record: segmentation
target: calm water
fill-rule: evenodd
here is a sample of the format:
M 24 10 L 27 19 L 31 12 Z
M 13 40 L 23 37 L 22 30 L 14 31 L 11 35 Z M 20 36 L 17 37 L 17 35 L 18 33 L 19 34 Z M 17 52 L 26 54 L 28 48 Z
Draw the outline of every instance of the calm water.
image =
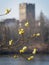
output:
M 49 65 L 49 55 L 36 55 L 34 59 L 30 61 L 26 60 L 26 58 L 21 57 L 21 56 L 17 58 L 13 58 L 13 56 L 0 56 L 0 65 Z

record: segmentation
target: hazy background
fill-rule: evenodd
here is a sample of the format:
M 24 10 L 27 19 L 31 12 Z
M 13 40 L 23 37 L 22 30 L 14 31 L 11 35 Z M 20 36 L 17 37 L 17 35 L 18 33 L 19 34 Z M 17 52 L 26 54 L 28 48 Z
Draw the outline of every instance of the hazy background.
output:
M 48 9 L 49 4 L 49 0 L 0 0 L 0 14 L 4 13 L 5 9 L 10 8 L 11 8 L 11 10 L 10 14 L 9 14 L 5 16 L 1 16 L 0 19 L 0 20 L 3 19 L 10 18 L 14 18 L 19 19 L 19 3 L 35 3 L 36 8 L 35 6 L 35 13 L 37 15 L 35 15 L 37 19 L 39 15 L 42 10 L 46 17 L 47 16 L 49 19 L 49 7 Z

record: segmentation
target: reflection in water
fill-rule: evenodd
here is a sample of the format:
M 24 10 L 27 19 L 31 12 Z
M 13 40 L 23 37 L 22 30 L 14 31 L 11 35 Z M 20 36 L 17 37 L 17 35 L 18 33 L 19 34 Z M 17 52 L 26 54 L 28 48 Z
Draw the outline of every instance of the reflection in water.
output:
M 49 65 L 49 55 L 42 55 L 44 56 L 40 55 L 36 55 L 34 59 L 30 61 L 29 62 L 26 58 L 19 56 L 18 58 L 18 55 L 15 59 L 13 56 L 4 56 L 0 57 L 0 65 L 47 65 L 45 64 Z

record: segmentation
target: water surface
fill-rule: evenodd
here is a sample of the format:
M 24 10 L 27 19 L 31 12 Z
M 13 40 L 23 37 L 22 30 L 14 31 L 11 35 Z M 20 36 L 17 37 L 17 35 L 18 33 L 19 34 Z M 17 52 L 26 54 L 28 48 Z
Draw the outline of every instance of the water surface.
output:
M 49 65 L 49 55 L 36 55 L 33 60 L 29 61 L 25 58 L 21 56 L 17 58 L 15 58 L 12 56 L 0 56 L 0 65 Z

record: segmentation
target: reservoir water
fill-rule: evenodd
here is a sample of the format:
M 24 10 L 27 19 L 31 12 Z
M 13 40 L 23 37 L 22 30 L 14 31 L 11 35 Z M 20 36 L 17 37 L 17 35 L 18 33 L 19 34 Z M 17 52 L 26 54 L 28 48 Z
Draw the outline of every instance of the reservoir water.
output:
M 30 61 L 29 61 L 25 58 L 21 56 L 16 58 L 15 58 L 12 56 L 0 56 L 0 65 L 49 65 L 49 55 L 35 55 L 34 59 L 33 59 Z

